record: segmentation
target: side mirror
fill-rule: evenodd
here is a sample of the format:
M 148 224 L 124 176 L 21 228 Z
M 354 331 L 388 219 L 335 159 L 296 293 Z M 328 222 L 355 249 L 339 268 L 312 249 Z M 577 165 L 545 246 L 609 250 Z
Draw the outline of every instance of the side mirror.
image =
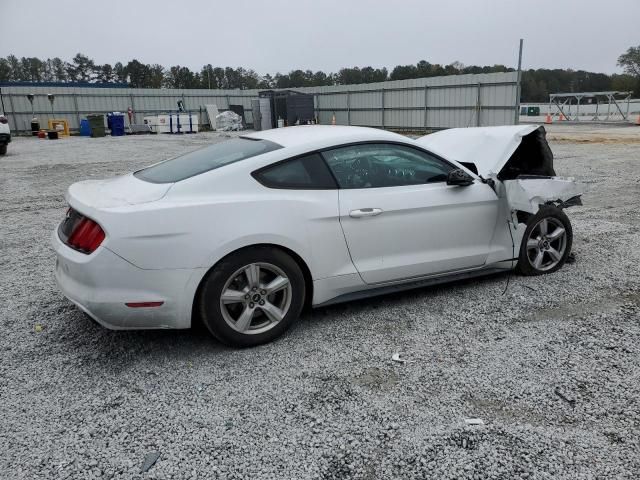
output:
M 450 171 L 447 177 L 447 185 L 468 186 L 474 183 L 474 179 L 463 170 L 461 169 L 455 169 Z

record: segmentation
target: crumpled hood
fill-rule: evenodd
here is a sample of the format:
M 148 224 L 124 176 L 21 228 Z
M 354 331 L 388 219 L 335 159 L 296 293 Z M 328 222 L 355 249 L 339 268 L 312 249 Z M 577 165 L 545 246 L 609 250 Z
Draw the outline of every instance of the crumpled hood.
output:
M 117 207 L 152 202 L 160 199 L 166 194 L 173 184 L 156 184 L 137 179 L 132 173 L 110 179 L 98 180 L 88 180 L 75 183 L 70 186 L 67 193 L 67 200 L 73 206 L 77 204 L 91 208 L 97 209 Z
M 479 175 L 486 177 L 493 175 L 496 177 L 512 156 L 521 142 L 522 138 L 538 129 L 539 125 L 520 125 L 514 126 L 455 128 L 440 131 L 421 137 L 416 140 L 423 147 L 447 159 L 455 160 L 460 163 L 475 163 Z

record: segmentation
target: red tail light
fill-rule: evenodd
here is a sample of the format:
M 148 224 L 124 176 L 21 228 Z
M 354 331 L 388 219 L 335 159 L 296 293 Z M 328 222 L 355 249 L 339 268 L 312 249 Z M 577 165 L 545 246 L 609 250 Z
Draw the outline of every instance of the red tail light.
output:
M 59 235 L 63 242 L 72 248 L 83 253 L 89 254 L 96 250 L 101 244 L 105 238 L 105 234 L 99 224 L 70 208 L 66 218 L 59 228 Z
M 8 119 L 4 116 L 0 115 L 0 124 L 6 124 L 8 123 Z

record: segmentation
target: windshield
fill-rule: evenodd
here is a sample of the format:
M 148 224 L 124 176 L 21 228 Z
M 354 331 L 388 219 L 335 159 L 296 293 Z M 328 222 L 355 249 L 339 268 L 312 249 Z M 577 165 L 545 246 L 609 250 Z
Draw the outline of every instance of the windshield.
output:
M 212 170 L 229 164 L 282 148 L 280 145 L 266 140 L 240 137 L 218 143 L 157 164 L 135 172 L 135 176 L 142 180 L 153 183 L 174 183 Z

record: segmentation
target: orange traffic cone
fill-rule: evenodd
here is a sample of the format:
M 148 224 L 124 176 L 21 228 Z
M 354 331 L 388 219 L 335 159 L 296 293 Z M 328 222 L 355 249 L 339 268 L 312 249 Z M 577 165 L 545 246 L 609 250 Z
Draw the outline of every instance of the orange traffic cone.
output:
M 635 124 L 639 126 L 640 126 L 640 114 L 639 114 L 636 120 Z
M 559 121 L 565 121 L 566 119 L 564 115 L 564 114 L 561 113 L 559 116 Z
M 550 114 L 549 113 L 546 115 L 545 124 L 552 124 L 552 118 Z
M 336 125 L 336 117 L 334 113 L 332 117 L 331 125 Z

